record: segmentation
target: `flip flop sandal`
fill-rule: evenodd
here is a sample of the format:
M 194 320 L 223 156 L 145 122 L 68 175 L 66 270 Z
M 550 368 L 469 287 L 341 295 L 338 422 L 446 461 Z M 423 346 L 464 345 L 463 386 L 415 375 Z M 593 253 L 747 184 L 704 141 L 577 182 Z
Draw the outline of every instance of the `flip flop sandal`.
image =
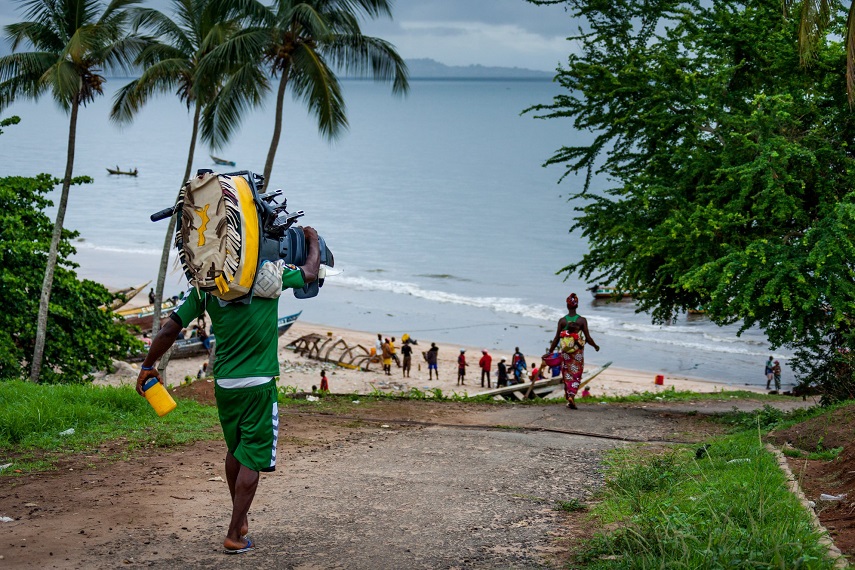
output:
M 235 549 L 230 549 L 228 548 L 224 549 L 224 553 L 229 555 L 240 554 L 245 553 L 251 550 L 254 546 L 251 540 L 247 536 L 247 542 L 246 546 L 241 548 Z

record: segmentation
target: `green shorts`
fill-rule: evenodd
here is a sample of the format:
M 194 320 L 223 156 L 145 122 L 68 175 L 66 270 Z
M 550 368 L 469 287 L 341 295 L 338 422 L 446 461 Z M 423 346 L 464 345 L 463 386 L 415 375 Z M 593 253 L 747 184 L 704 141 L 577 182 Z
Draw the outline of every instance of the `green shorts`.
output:
M 245 388 L 224 389 L 215 383 L 215 394 L 219 417 L 228 451 L 243 465 L 253 470 L 268 472 L 275 470 L 279 422 L 276 377 L 266 384 Z

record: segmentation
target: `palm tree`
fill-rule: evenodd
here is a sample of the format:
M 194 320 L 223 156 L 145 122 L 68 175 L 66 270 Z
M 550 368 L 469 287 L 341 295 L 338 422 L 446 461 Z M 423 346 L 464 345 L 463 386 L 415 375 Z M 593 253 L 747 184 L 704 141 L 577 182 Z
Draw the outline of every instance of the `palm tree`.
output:
M 798 38 L 802 64 L 809 65 L 814 58 L 817 42 L 828 32 L 828 28 L 833 21 L 833 12 L 841 8 L 841 3 L 831 0 L 781 0 L 785 16 L 789 14 L 796 5 L 799 9 L 800 17 Z M 850 108 L 855 102 L 855 1 L 850 2 L 844 36 L 846 55 L 846 85 Z
M 110 118 L 119 123 L 129 122 L 151 97 L 157 94 L 175 93 L 193 114 L 189 151 L 181 184 L 190 177 L 200 123 L 203 125 L 202 138 L 216 147 L 225 142 L 235 129 L 244 110 L 259 103 L 268 80 L 255 66 L 235 60 L 218 62 L 216 73 L 200 74 L 199 62 L 238 29 L 239 24 L 248 7 L 233 0 L 173 0 L 174 18 L 154 9 L 140 8 L 133 10 L 134 25 L 151 31 L 158 39 L 151 42 L 141 54 L 137 62 L 143 70 L 142 75 L 117 92 Z M 169 222 L 163 246 L 155 294 L 153 332 L 157 332 L 160 323 L 161 307 L 170 251 L 176 222 L 174 215 Z M 222 90 L 231 93 L 226 104 L 216 106 L 218 95 Z M 165 368 L 167 358 L 160 364 Z
M 127 8 L 140 0 L 113 0 L 104 8 L 100 0 L 21 0 L 26 21 L 6 26 L 5 31 L 14 53 L 0 58 L 0 111 L 18 98 L 37 98 L 48 92 L 70 115 L 66 168 L 41 291 L 34 352 L 31 364 L 30 380 L 38 383 L 42 366 L 50 300 L 59 244 L 72 180 L 79 108 L 91 102 L 102 93 L 102 69 L 128 69 L 142 46 L 141 38 L 126 33 Z M 20 46 L 30 47 L 34 51 L 18 52 Z
M 254 12 L 261 15 L 255 25 L 246 28 L 212 51 L 212 59 L 201 64 L 204 69 L 216 69 L 217 62 L 230 60 L 255 61 L 278 81 L 273 135 L 264 169 L 264 177 L 268 185 L 282 129 L 284 95 L 290 85 L 294 98 L 304 102 L 312 114 L 316 116 L 321 133 L 332 141 L 347 128 L 345 105 L 336 71 L 372 76 L 375 81 L 391 82 L 394 95 L 408 92 L 407 67 L 393 46 L 382 39 L 362 35 L 358 19 L 363 16 L 374 19 L 384 15 L 391 17 L 391 0 L 274 0 L 273 6 L 265 7 L 257 3 Z

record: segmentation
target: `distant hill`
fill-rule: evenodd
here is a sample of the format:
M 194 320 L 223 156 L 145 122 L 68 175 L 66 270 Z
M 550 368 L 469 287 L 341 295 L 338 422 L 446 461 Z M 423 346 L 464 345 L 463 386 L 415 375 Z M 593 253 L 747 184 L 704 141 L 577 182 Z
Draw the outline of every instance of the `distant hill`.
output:
M 480 65 L 458 66 L 449 66 L 428 58 L 405 60 L 409 70 L 410 79 L 545 79 L 552 79 L 556 73 L 551 72 L 512 67 L 489 67 Z

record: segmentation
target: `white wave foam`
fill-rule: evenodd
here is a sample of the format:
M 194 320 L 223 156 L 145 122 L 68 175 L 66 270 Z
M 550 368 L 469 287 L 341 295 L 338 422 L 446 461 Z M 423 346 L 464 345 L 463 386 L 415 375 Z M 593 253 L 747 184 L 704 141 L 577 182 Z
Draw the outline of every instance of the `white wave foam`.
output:
M 521 299 L 506 297 L 472 297 L 436 290 L 424 289 L 413 283 L 387 280 L 380 280 L 346 276 L 337 278 L 331 283 L 359 290 L 370 291 L 381 291 L 412 296 L 434 302 L 467 306 L 492 310 L 496 312 L 507 313 L 540 320 L 553 321 L 557 320 L 563 313 L 550 306 L 539 304 L 526 304 Z
M 748 355 L 747 356 L 767 357 L 771 353 L 767 350 L 754 350 L 743 346 L 735 347 L 730 342 L 724 343 L 707 344 L 676 338 L 672 338 L 668 335 L 655 335 L 641 336 L 633 334 L 629 334 L 624 331 L 616 330 L 610 330 L 609 334 L 625 339 L 648 343 L 673 346 L 707 352 Z M 773 354 L 774 358 L 784 359 L 788 359 L 789 355 L 779 354 Z
M 85 241 L 76 241 L 71 244 L 78 250 L 86 250 L 128 254 L 145 255 L 160 255 L 162 250 L 153 248 L 133 247 L 107 246 Z
M 672 346 L 700 351 L 765 357 L 769 355 L 769 351 L 761 348 L 765 344 L 755 341 L 750 341 L 733 336 L 715 335 L 696 327 L 673 325 L 649 325 L 619 321 L 613 318 L 588 314 L 586 318 L 592 331 L 640 342 Z M 349 276 L 339 276 L 329 282 L 339 286 L 364 291 L 378 291 L 410 296 L 438 303 L 459 305 L 490 310 L 494 312 L 519 316 L 549 322 L 556 322 L 565 312 L 552 306 L 525 303 L 522 299 L 507 297 L 484 297 L 468 296 L 436 290 L 425 289 L 416 284 L 408 282 Z M 785 354 L 776 358 L 789 358 Z

